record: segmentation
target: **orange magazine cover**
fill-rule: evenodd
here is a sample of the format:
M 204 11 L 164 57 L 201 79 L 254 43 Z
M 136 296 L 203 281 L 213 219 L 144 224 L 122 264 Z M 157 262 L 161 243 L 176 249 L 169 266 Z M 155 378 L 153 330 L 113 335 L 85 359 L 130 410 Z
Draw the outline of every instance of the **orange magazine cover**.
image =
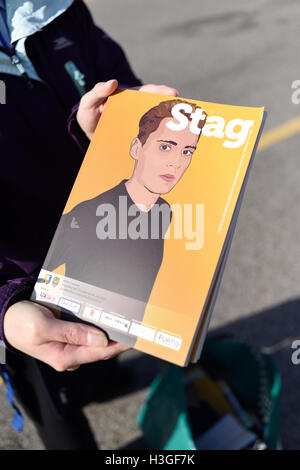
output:
M 188 362 L 212 287 L 231 234 L 229 229 L 241 194 L 264 118 L 264 109 L 226 105 L 176 98 L 130 90 L 118 90 L 108 100 L 68 200 L 31 298 L 58 310 L 62 316 L 92 323 L 105 331 L 111 339 L 122 342 L 142 351 L 182 366 Z

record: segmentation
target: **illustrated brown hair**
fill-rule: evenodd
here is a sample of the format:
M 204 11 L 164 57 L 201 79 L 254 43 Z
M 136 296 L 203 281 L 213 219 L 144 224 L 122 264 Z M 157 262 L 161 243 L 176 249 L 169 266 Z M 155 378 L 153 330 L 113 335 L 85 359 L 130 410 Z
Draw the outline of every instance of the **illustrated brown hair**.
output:
M 139 134 L 137 136 L 143 146 L 151 133 L 156 131 L 160 124 L 161 120 L 168 117 L 172 117 L 171 111 L 174 106 L 179 103 L 188 103 L 192 108 L 193 113 L 199 107 L 194 103 L 178 99 L 168 100 L 160 103 L 156 106 L 148 110 L 141 118 L 139 122 Z M 183 111 L 180 112 L 187 117 L 189 121 L 191 121 L 190 114 Z M 205 123 L 205 119 L 199 122 L 201 129 Z M 199 136 L 200 139 L 201 132 Z

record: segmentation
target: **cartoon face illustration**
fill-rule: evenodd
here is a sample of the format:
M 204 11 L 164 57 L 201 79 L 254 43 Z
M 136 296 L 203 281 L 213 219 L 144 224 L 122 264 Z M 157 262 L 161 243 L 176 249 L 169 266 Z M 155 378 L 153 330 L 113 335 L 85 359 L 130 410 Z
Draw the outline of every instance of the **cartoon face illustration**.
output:
M 140 119 L 138 136 L 132 141 L 130 149 L 130 155 L 135 161 L 135 166 L 133 174 L 130 181 L 133 197 L 141 191 L 146 191 L 150 195 L 157 196 L 168 193 L 180 180 L 190 164 L 200 136 L 200 132 L 205 122 L 206 116 L 205 112 L 201 115 L 202 119 L 197 121 L 199 124 L 198 133 L 192 132 L 190 125 L 194 116 L 199 115 L 200 109 L 195 104 L 176 99 L 162 102 L 147 111 Z M 187 124 L 178 130 L 178 124 L 174 126 L 174 116 L 173 111 L 175 107 L 182 104 L 187 106 L 192 112 L 184 114 L 183 118 Z
M 135 176 L 139 183 L 146 187 L 150 192 L 158 194 L 164 194 L 169 192 L 179 181 L 190 164 L 194 152 L 198 141 L 198 136 L 191 132 L 188 126 L 184 129 L 179 131 L 175 131 L 168 128 L 167 123 L 172 120 L 168 117 L 161 120 L 157 130 L 150 134 L 144 145 L 142 145 L 138 138 L 133 141 L 131 148 L 131 155 L 136 161 L 135 172 Z

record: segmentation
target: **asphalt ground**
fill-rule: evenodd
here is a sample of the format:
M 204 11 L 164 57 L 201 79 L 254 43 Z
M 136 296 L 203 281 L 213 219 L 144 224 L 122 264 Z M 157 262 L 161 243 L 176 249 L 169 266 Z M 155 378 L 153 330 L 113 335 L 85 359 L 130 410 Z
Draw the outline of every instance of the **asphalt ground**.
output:
M 298 49 L 300 20 L 300 3 L 296 0 L 238 0 L 216 1 L 190 0 L 186 2 L 171 0 L 144 2 L 136 0 L 95 0 L 87 2 L 96 22 L 122 45 L 136 73 L 146 83 L 164 83 L 177 88 L 183 97 L 230 104 L 252 106 L 265 106 L 268 113 L 263 138 L 264 143 L 255 158 L 225 272 L 210 327 L 210 332 L 231 332 L 264 348 L 274 357 L 282 377 L 281 419 L 283 449 L 300 449 L 300 413 L 298 403 L 298 388 L 300 384 L 300 366 L 293 365 L 291 359 L 293 338 L 300 338 L 300 297 L 299 293 L 300 263 L 299 237 L 300 229 L 299 205 L 300 201 L 299 122 L 293 120 L 300 116 L 300 107 L 291 102 L 292 82 L 300 78 Z M 140 431 L 135 422 L 135 417 L 145 397 L 150 383 L 161 365 L 159 360 L 134 352 L 123 354 L 122 363 L 133 371 L 133 382 L 119 387 L 112 396 L 104 401 L 87 405 L 84 409 L 102 449 L 136 448 L 144 447 Z M 0 387 L 0 449 L 37 449 L 43 447 L 29 419 L 25 420 L 24 431 L 19 435 L 8 425 L 12 414 L 4 399 L 4 387 Z

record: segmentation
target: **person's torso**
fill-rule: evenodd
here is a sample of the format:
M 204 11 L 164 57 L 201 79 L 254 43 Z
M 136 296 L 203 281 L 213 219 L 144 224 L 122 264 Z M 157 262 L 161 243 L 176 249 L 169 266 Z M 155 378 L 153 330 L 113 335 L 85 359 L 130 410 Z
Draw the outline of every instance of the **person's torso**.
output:
M 6 93 L 6 104 L 0 106 L 0 195 L 2 203 L 2 222 L 6 224 L 1 236 L 1 249 L 7 258 L 36 261 L 38 267 L 45 256 L 69 193 L 81 164 L 83 156 L 81 151 L 68 133 L 67 120 L 74 105 L 79 102 L 81 95 L 93 87 L 96 82 L 107 79 L 107 64 L 109 60 L 114 61 L 115 57 L 108 57 L 108 52 L 105 47 L 105 37 L 103 33 L 103 72 L 97 67 L 91 50 L 91 46 L 86 39 L 88 25 L 81 14 L 80 2 L 75 2 L 68 10 L 40 31 L 27 38 L 26 43 L 26 51 L 42 81 L 28 81 L 20 77 L 0 73 L 0 79 L 5 83 Z M 101 57 L 101 43 L 98 48 Z M 96 39 L 101 42 L 99 34 Z

